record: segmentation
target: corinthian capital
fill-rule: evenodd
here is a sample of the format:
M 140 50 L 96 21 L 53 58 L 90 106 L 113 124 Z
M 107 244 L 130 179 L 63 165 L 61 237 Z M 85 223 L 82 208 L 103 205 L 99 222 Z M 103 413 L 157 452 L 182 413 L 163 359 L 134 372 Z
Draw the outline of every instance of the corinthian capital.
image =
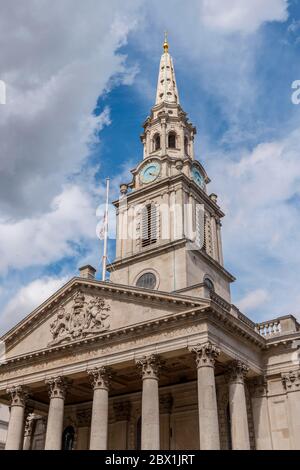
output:
M 54 398 L 58 398 L 65 399 L 66 392 L 68 383 L 68 381 L 63 377 L 57 376 L 59 377 L 51 377 L 44 382 L 48 385 L 49 389 L 49 395 L 50 399 Z
M 149 356 L 145 356 L 140 359 L 136 361 L 137 366 L 140 368 L 142 377 L 143 380 L 149 378 L 157 379 L 158 381 L 159 372 L 163 364 L 159 356 L 155 354 L 153 354 Z
M 241 361 L 233 361 L 233 362 L 229 364 L 229 381 L 231 382 L 240 383 L 244 384 L 244 379 L 246 376 L 249 370 L 249 368 L 246 364 Z
M 13 386 L 7 389 L 7 394 L 11 395 L 10 396 L 11 402 L 11 406 L 20 406 L 25 407 L 26 401 L 28 397 L 28 393 L 26 389 L 25 389 L 21 386 Z
M 254 377 L 249 381 L 249 385 L 251 396 L 254 398 L 266 397 L 268 392 L 268 385 L 266 377 L 264 375 L 262 376 Z
M 220 353 L 220 349 L 218 348 L 209 341 L 205 343 L 197 345 L 194 347 L 190 348 L 190 351 L 195 354 L 197 368 L 202 367 L 214 367 L 214 364 L 216 359 L 219 355 Z
M 94 390 L 97 389 L 104 389 L 108 390 L 111 377 L 112 377 L 112 372 L 110 368 L 105 366 L 101 366 L 103 367 L 91 369 L 87 372 L 90 377 L 92 386 Z
M 290 371 L 292 372 L 282 374 L 282 382 L 287 392 L 300 390 L 300 370 L 296 370 L 298 371 Z

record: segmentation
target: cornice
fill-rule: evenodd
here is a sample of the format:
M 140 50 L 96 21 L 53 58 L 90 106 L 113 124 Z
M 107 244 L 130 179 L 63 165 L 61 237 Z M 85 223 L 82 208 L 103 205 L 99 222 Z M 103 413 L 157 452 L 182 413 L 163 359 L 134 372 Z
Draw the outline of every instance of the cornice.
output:
M 143 248 L 143 251 L 136 253 L 125 258 L 120 259 L 116 259 L 113 263 L 110 263 L 107 267 L 108 271 L 122 265 L 127 265 L 138 260 L 145 259 L 149 257 L 153 257 L 154 253 L 158 255 L 163 251 L 170 251 L 179 246 L 184 246 L 187 242 L 186 237 L 181 239 L 172 241 L 168 241 L 160 244 L 155 245 L 155 247 L 150 246 L 149 248 Z
M 194 191 L 195 195 L 200 196 L 205 201 L 208 206 L 219 218 L 223 218 L 225 215 L 224 213 L 216 203 L 212 201 L 206 192 L 197 186 L 195 182 L 183 173 L 179 173 L 179 174 L 167 177 L 165 177 L 160 180 L 127 194 L 127 200 L 129 205 L 134 199 L 143 198 L 147 195 L 148 192 L 151 192 L 153 198 L 155 195 L 155 191 L 153 194 L 153 190 L 156 190 L 157 194 L 161 194 L 162 188 L 166 185 L 170 191 L 173 185 L 184 182 L 186 186 L 183 188 L 187 191 Z M 113 205 L 118 208 L 122 199 L 117 200 L 113 201 Z

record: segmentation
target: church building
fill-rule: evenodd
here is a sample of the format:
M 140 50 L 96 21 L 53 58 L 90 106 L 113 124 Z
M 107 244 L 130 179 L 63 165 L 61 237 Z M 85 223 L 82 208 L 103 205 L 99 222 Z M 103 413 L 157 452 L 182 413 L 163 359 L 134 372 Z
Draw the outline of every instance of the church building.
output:
M 100 281 L 95 278 L 95 269 L 90 265 L 80 268 L 80 275 L 72 279 L 1 338 L 5 345 L 6 355 L 0 366 L 0 403 L 10 406 L 10 414 L 5 449 L 102 450 L 144 449 L 181 450 L 239 449 L 243 450 L 300 449 L 300 325 L 291 314 L 256 324 L 231 303 L 230 285 L 236 280 L 223 264 L 221 221 L 224 216 L 216 194 L 208 193 L 209 177 L 194 150 L 195 127 L 189 120 L 180 103 L 173 62 L 166 38 L 160 63 L 155 103 L 143 126 L 141 138 L 143 150 L 140 161 L 126 182 L 120 186 L 120 198 L 114 202 L 117 216 L 116 259 L 106 267 L 110 274 L 110 280 Z

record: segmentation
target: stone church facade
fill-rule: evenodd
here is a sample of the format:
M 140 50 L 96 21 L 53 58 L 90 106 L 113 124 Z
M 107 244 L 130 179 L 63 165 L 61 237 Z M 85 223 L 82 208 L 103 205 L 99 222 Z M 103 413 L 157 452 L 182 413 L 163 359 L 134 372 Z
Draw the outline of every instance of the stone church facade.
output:
M 300 326 L 295 317 L 288 315 L 257 325 L 231 304 L 230 285 L 235 279 L 224 267 L 221 238 L 221 220 L 224 215 L 218 204 L 217 195 L 207 193 L 209 177 L 194 154 L 194 137 L 197 132 L 180 105 L 173 63 L 166 40 L 160 63 L 156 100 L 150 115 L 144 123 L 142 136 L 143 158 L 132 172 L 132 180 L 120 187 L 120 199 L 114 203 L 117 211 L 117 240 L 115 261 L 108 266 L 110 281 L 101 282 L 95 279 L 95 269 L 90 266 L 81 267 L 79 276 L 70 281 L 1 338 L 5 344 L 6 356 L 0 365 L 0 402 L 11 406 L 5 449 L 165 449 L 300 449 L 300 377 L 299 354 Z

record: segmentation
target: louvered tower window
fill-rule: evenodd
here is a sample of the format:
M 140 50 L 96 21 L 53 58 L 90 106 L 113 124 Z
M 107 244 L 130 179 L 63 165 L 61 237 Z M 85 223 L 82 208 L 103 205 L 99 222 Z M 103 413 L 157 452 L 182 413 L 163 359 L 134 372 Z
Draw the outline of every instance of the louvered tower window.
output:
M 148 246 L 157 242 L 157 237 L 158 239 L 157 232 L 158 234 L 157 225 L 157 215 L 158 215 L 156 206 L 153 204 L 148 204 L 143 208 L 142 213 L 142 247 Z

